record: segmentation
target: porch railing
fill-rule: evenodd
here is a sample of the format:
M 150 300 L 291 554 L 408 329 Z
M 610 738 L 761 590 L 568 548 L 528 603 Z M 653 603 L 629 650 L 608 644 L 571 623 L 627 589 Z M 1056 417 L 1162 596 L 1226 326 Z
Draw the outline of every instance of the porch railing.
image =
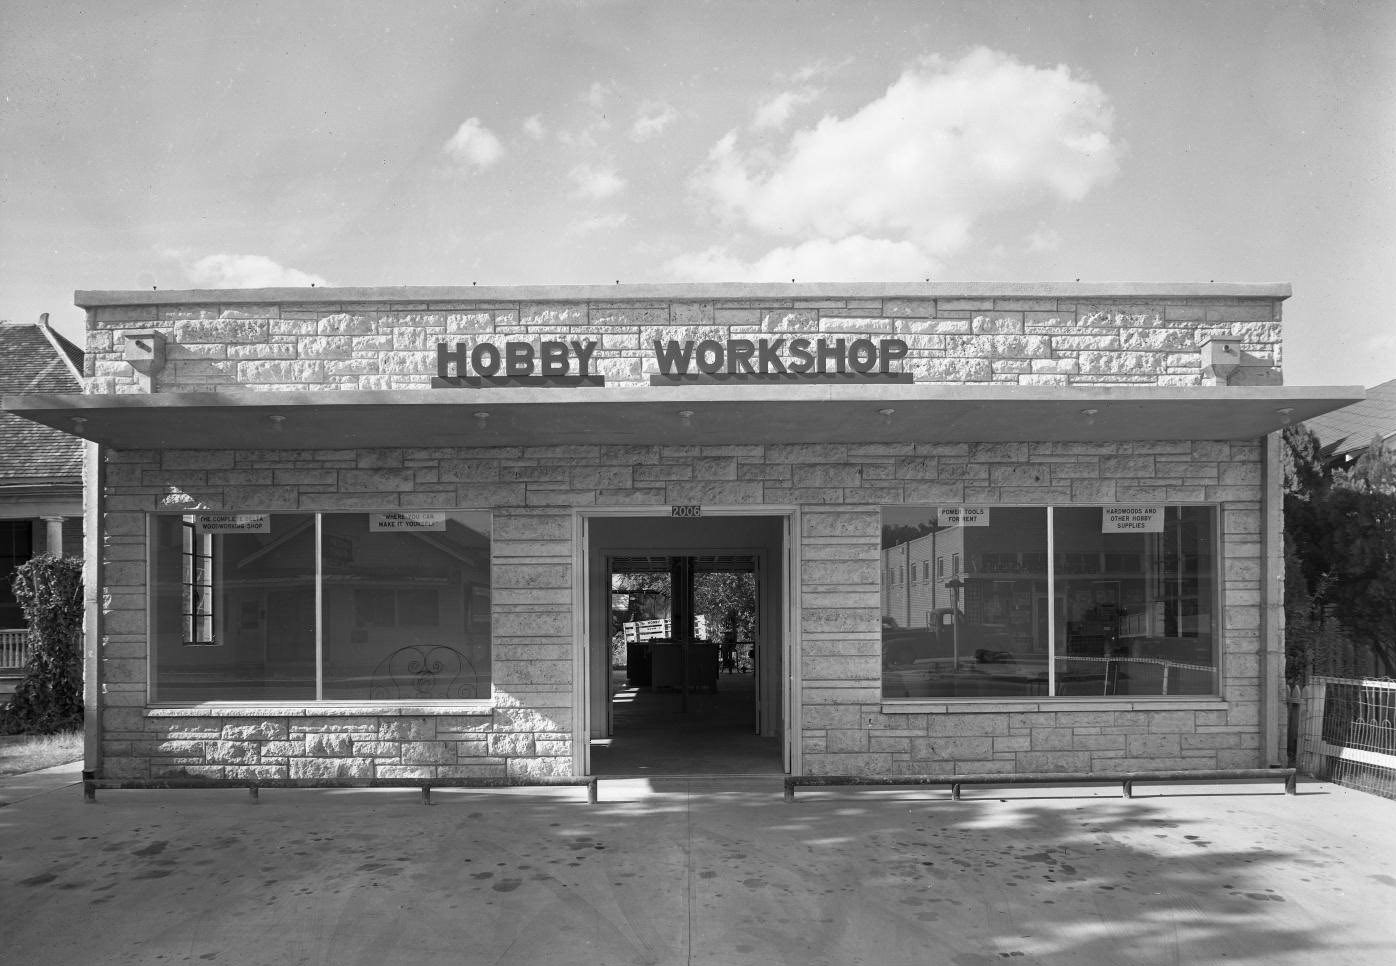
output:
M 7 671 L 16 672 L 22 670 L 26 663 L 28 647 L 28 633 L 25 628 L 18 629 L 0 629 L 0 671 Z
M 1384 679 L 1352 679 L 1314 676 L 1303 693 L 1303 714 L 1299 744 L 1299 764 L 1302 769 L 1315 777 L 1396 800 L 1396 681 Z

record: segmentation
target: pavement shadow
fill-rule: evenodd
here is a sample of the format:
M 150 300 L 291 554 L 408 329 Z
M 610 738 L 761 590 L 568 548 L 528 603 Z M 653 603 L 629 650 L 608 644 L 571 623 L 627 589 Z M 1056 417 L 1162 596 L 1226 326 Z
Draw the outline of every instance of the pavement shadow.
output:
M 603 782 L 601 803 L 590 807 L 579 789 L 438 790 L 427 807 L 413 790 L 264 790 L 257 805 L 239 790 L 110 791 L 84 806 L 79 789 L 62 789 L 0 810 L 0 890 L 6 918 L 6 954 L 26 964 L 193 962 L 383 964 L 483 963 L 828 964 L 980 966 L 1005 960 L 1042 963 L 1387 963 L 1391 952 L 1382 905 L 1396 895 L 1390 832 L 1352 835 L 1361 820 L 1346 797 L 1243 794 L 1212 798 L 996 797 L 954 802 L 931 794 L 860 790 L 805 795 L 787 805 L 778 779 Z

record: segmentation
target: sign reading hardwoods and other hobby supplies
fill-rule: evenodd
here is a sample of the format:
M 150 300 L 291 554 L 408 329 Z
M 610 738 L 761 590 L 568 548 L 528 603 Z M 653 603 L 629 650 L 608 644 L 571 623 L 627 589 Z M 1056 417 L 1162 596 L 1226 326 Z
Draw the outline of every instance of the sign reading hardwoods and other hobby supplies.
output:
M 899 339 L 738 338 L 723 340 L 653 341 L 652 346 L 659 373 L 650 375 L 650 385 L 771 381 L 912 382 L 912 374 L 894 368 L 909 353 L 907 343 Z M 599 344 L 597 339 L 522 341 L 437 344 L 438 371 L 431 384 L 435 388 L 502 386 L 605 386 L 605 376 L 594 371 L 593 360 Z

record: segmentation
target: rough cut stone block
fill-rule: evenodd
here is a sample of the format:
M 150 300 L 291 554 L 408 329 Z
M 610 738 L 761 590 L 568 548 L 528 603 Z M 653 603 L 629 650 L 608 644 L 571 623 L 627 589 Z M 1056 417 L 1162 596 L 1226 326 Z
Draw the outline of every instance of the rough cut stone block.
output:
M 1143 735 L 1127 735 L 1126 751 L 1128 755 L 1143 758 L 1162 758 L 1177 757 L 1180 753 L 1180 736 L 1176 734 L 1147 734 Z
M 379 719 L 376 731 L 376 739 L 382 741 L 413 741 L 433 739 L 437 734 L 437 719 L 433 716 L 394 716 Z
M 226 721 L 223 725 L 221 735 L 223 739 L 230 741 L 269 741 L 286 740 L 288 732 L 287 722 L 283 719 L 245 722 L 241 721 Z
M 408 765 L 386 764 L 378 763 L 376 767 L 376 778 L 383 780 L 422 780 L 436 778 L 438 769 L 432 765 Z
M 1054 773 L 1085 772 L 1090 770 L 1091 756 L 1087 751 L 1032 751 L 1016 753 L 1018 771 L 1029 773 Z
M 207 757 L 210 762 L 223 763 L 241 763 L 254 762 L 259 759 L 259 745 L 255 742 L 227 741 L 217 741 L 207 743 Z
M 911 743 L 911 757 L 917 761 L 929 763 L 940 761 L 949 761 L 990 758 L 994 752 L 996 738 L 990 737 L 967 737 L 935 736 L 937 737 L 913 739 Z M 940 770 L 927 767 L 926 771 Z
M 226 765 L 224 776 L 226 779 L 249 780 L 283 780 L 289 778 L 289 767 L 285 764 L 268 763 L 264 762 L 256 765 Z
M 447 764 L 456 762 L 455 743 L 443 741 L 404 741 L 401 746 L 401 759 L 404 764 Z
M 881 578 L 881 570 L 879 561 L 819 561 L 801 560 L 801 580 L 803 585 L 829 585 L 878 584 Z
M 222 720 L 217 718 L 190 718 L 188 719 L 174 719 L 163 725 L 165 735 L 171 739 L 219 739 L 222 734 Z M 157 724 L 153 727 L 162 727 Z
M 921 359 L 909 360 L 909 368 L 915 375 L 919 381 L 948 383 L 961 382 L 987 382 L 992 380 L 993 370 L 989 360 L 977 358 L 953 357 L 955 358 Z
M 348 734 L 316 734 L 307 736 L 305 750 L 307 755 L 319 757 L 341 757 L 348 756 L 352 751 L 352 740 Z
M 1030 734 L 1030 751 L 1059 751 L 1072 749 L 1074 733 L 1071 728 L 1035 728 Z
M 927 735 L 931 737 L 946 736 L 961 737 L 1009 735 L 1009 715 L 1001 713 L 948 713 L 943 715 L 929 715 L 927 719 Z
M 291 760 L 289 764 L 290 778 L 295 779 L 329 779 L 333 778 L 364 779 L 372 778 L 374 773 L 373 760 L 365 758 L 304 758 Z

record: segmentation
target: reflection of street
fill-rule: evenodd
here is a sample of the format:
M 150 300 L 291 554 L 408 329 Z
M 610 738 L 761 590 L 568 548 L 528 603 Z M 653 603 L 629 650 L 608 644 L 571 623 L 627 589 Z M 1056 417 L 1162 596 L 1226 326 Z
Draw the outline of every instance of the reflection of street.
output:
M 883 673 L 883 695 L 890 697 L 968 697 L 1035 696 L 1045 694 L 1048 677 L 1046 658 L 1027 658 L 1002 661 L 956 660 L 952 657 L 939 660 L 918 661 L 912 668 L 885 669 Z
M 1048 682 L 1048 663 L 1045 656 L 1032 657 L 980 650 L 972 658 L 956 660 L 953 656 L 922 658 L 903 666 L 883 668 L 883 694 L 889 697 L 963 697 L 1032 696 L 1045 694 Z M 1216 669 L 1210 666 L 1157 658 L 1064 656 L 1056 659 L 1058 694 L 1086 696 L 1131 695 L 1159 696 L 1206 693 Z

